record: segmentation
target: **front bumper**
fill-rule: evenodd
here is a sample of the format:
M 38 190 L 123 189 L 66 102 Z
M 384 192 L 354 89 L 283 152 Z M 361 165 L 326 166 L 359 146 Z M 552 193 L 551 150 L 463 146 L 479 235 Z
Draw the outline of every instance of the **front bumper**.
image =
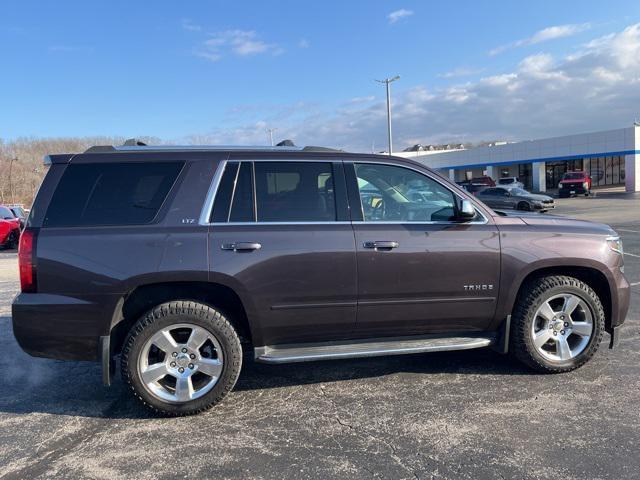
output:
M 589 193 L 589 189 L 585 189 L 582 184 L 561 184 L 561 188 L 559 190 L 559 195 L 561 196 L 580 195 L 584 194 Z

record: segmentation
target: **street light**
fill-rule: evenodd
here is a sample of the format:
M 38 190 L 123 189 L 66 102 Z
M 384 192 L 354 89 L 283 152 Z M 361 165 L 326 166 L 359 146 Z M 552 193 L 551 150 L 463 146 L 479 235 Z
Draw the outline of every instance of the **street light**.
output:
M 270 139 L 270 143 L 272 147 L 274 146 L 273 133 L 273 132 L 277 130 L 277 128 L 268 128 L 265 130 L 269 133 Z
M 386 88 L 387 104 L 387 119 L 388 141 L 388 154 L 392 156 L 392 139 L 391 116 L 391 107 L 390 88 L 390 84 L 395 81 L 400 79 L 400 75 L 396 75 L 396 76 L 382 80 L 375 80 L 379 83 L 385 84 Z

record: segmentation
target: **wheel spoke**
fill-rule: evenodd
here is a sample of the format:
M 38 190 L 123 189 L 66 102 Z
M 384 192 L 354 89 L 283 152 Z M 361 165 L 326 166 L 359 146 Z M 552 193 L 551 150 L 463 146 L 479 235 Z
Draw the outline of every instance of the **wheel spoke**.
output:
M 204 359 L 204 358 L 200 360 L 198 367 L 198 371 L 203 373 L 212 377 L 219 378 L 222 371 L 222 362 L 217 359 Z
M 539 348 L 543 346 L 551 337 L 551 332 L 547 329 L 543 329 L 541 330 L 535 334 L 534 339 L 534 343 L 537 348 Z
M 187 341 L 187 345 L 189 349 L 195 350 L 199 350 L 200 348 L 205 342 L 208 339 L 209 335 L 207 331 L 203 329 L 198 327 L 194 327 L 188 340 Z
M 572 332 L 580 336 L 585 337 L 589 337 L 592 333 L 593 329 L 593 325 L 588 322 L 573 322 L 572 327 Z
M 579 304 L 581 300 L 580 299 L 580 298 L 574 295 L 566 295 L 563 307 L 563 312 L 568 315 L 570 316 Z
M 178 401 L 186 401 L 190 400 L 194 392 L 193 387 L 190 375 L 185 377 L 180 377 L 176 379 L 175 395 Z
M 569 345 L 566 339 L 567 338 L 563 336 L 559 336 L 555 339 L 556 341 L 556 352 L 558 356 L 559 356 L 561 360 L 567 360 L 572 358 L 572 353 Z
M 177 344 L 175 340 L 171 334 L 169 330 L 162 330 L 154 336 L 152 343 L 156 346 L 162 350 L 167 354 L 173 351 L 177 348 Z
M 550 306 L 549 302 L 544 302 L 541 306 L 538 312 L 538 314 L 548 321 L 551 321 L 555 315 L 555 313 L 551 306 Z
M 147 384 L 155 382 L 163 377 L 168 374 L 165 362 L 163 362 L 151 365 L 141 372 L 142 381 Z

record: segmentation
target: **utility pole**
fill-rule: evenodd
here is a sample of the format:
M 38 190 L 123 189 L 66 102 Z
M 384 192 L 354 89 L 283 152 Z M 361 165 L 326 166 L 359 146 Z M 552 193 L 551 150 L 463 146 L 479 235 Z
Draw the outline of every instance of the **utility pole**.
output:
M 277 130 L 277 128 L 267 128 L 266 130 L 269 134 L 270 139 L 270 143 L 272 147 L 274 146 L 273 133 L 273 132 Z
M 388 141 L 388 154 L 392 156 L 392 138 L 391 115 L 391 105 L 390 88 L 390 84 L 395 81 L 400 79 L 400 75 L 395 75 L 397 76 L 391 78 L 387 78 L 383 80 L 375 80 L 379 83 L 385 84 L 386 88 L 387 106 L 387 119 Z

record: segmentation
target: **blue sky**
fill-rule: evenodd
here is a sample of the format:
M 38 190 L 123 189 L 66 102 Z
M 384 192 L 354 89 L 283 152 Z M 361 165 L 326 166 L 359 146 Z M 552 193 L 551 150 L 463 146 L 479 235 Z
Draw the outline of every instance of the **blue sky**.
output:
M 0 22 L 0 51 L 3 66 L 0 78 L 0 138 L 112 135 L 126 136 L 149 135 L 172 141 L 265 143 L 265 127 L 277 127 L 276 137 L 290 136 L 300 143 L 327 144 L 356 149 L 385 144 L 383 89 L 372 79 L 401 74 L 401 80 L 394 84 L 394 120 L 397 142 L 475 141 L 491 137 L 514 139 L 626 126 L 639 116 L 640 60 L 624 58 L 638 54 L 640 1 L 577 1 L 495 2 L 358 1 L 274 2 L 172 1 L 134 2 L 106 1 L 37 1 L 4 2 Z

